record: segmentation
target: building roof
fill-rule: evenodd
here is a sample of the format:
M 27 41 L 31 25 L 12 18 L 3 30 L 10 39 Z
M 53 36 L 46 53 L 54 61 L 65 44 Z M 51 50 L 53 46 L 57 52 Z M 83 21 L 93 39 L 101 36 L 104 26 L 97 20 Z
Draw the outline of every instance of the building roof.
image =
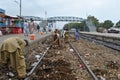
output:
M 0 13 L 1 13 L 5 14 L 5 10 L 0 8 Z

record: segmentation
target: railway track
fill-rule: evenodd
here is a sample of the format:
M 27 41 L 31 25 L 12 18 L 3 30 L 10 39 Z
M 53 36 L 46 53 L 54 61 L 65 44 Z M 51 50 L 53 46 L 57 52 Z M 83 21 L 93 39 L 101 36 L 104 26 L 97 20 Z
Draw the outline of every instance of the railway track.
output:
M 44 43 L 42 44 L 41 42 L 37 42 L 36 44 L 35 42 L 35 45 L 27 49 L 31 51 L 27 51 L 32 54 L 31 55 L 28 59 L 27 64 L 28 64 L 27 67 L 27 76 L 29 76 L 25 79 L 23 80 L 64 80 L 62 79 L 69 80 L 89 80 L 87 79 L 92 80 L 101 80 L 99 79 L 98 79 L 98 75 L 95 74 L 93 70 L 96 68 L 94 68 L 89 67 L 92 65 L 88 65 L 84 59 L 83 56 L 82 52 L 81 52 L 70 42 L 68 46 L 69 47 L 64 49 L 58 50 L 60 49 L 54 49 L 49 46 L 47 45 L 49 44 Z M 77 66 L 82 62 L 83 66 L 84 66 L 86 71 L 87 71 L 86 74 L 91 75 L 89 76 L 93 79 L 90 79 L 89 77 L 86 79 L 81 79 L 81 76 L 80 75 L 84 72 L 79 72 L 80 67 Z M 74 55 L 69 53 L 72 53 L 68 50 L 71 48 L 74 50 L 75 56 L 72 56 Z M 76 79 L 76 75 L 79 73 L 78 77 Z M 33 63 L 34 65 L 31 67 L 30 67 Z M 76 68 L 72 67 L 74 66 L 78 67 Z M 109 71 L 109 69 L 107 73 L 108 75 Z M 107 79 L 105 80 L 109 80 L 111 79 Z M 77 60 L 76 58 L 77 55 Z M 33 57 L 35 58 L 30 58 Z M 114 64 L 114 59 L 113 62 Z M 48 41 L 47 43 L 49 43 Z M 76 44 L 78 44 L 77 42 Z M 86 77 L 85 75 L 84 77 Z M 17 80 L 16 78 L 15 80 Z M 97 63 L 97 60 L 96 61 Z M 76 71 L 77 70 L 79 71 Z
M 79 43 L 79 40 L 78 43 L 73 42 L 73 45 L 78 51 L 79 52 L 81 53 L 79 55 L 83 57 L 85 61 L 94 73 L 96 76 L 97 78 L 98 76 L 98 80 L 118 80 L 120 79 L 119 77 L 120 67 L 119 69 L 120 64 L 119 61 L 120 55 L 118 53 L 120 52 L 106 47 L 102 45 L 97 44 L 93 42 L 91 42 L 87 40 L 81 39 Z
M 41 65 L 40 63 L 42 63 L 43 58 L 45 58 L 45 54 L 47 56 L 47 54 L 46 54 L 49 50 L 51 48 L 51 46 L 46 48 L 46 50 L 43 53 L 42 55 L 40 55 L 41 56 L 37 62 L 35 62 L 35 64 L 32 68 L 27 74 L 28 77 L 23 80 L 30 80 L 29 77 L 33 74 L 33 72 L 35 72 L 36 69 L 37 69 L 38 66 L 38 64 L 39 66 Z M 78 57 L 79 58 L 78 61 L 80 61 L 81 62 L 82 61 L 83 64 L 83 63 L 86 69 L 86 71 L 88 71 L 89 74 L 91 75 L 92 78 L 93 78 L 93 80 L 98 80 L 94 73 L 92 72 L 92 70 L 89 68 L 89 66 L 85 63 L 84 59 L 82 58 L 82 56 L 80 56 L 79 52 L 77 51 L 77 49 L 75 49 L 75 47 L 72 45 L 72 43 L 69 44 L 74 49 L 75 52 L 78 55 Z M 31 50 L 33 50 L 37 48 L 37 46 L 36 47 L 32 47 L 32 49 Z M 60 64 L 62 64 L 61 62 Z M 40 65 L 39 64 L 40 64 Z
M 27 47 L 26 47 L 25 51 L 26 55 L 25 53 L 26 61 L 27 75 L 27 77 L 23 80 L 31 80 L 29 77 L 33 74 L 36 69 L 42 61 L 42 60 L 47 53 L 51 47 L 52 46 L 48 46 L 48 43 L 45 43 L 49 41 L 46 39 L 46 42 L 44 39 L 42 40 L 38 41 L 40 40 L 38 40 L 31 44 Z M 1 73 L 0 74 L 1 75 L 0 80 L 7 80 L 5 79 L 10 80 L 18 80 L 17 77 L 18 79 L 17 73 L 14 71 L 7 71 L 3 70 L 4 72 L 4 73 L 2 76 Z
M 30 72 L 27 73 L 27 78 L 23 79 L 25 80 L 29 80 L 29 76 L 31 76 L 37 67 L 41 62 L 45 55 L 46 55 L 48 51 L 51 47 L 52 46 L 48 47 L 47 47 L 45 51 L 44 51 L 42 55 L 36 55 L 38 56 L 37 59 L 39 61 L 35 62 L 35 65 L 33 67 L 30 71 Z
M 83 65 L 84 65 L 88 72 L 91 76 L 93 79 L 94 80 L 98 80 L 98 79 L 91 69 L 90 68 L 86 63 L 82 56 L 80 55 L 79 51 L 75 48 L 71 42 L 69 42 L 70 45 L 75 52 L 77 56 L 78 57 L 80 62 L 82 61 Z
M 104 45 L 105 46 L 115 50 L 120 51 L 120 44 L 118 44 L 112 41 L 108 41 L 103 39 L 98 39 L 94 37 L 90 36 L 87 36 L 83 34 L 80 36 L 84 39 L 86 39 L 92 42 L 93 42 Z
M 62 80 L 62 78 L 60 78 L 61 75 L 62 77 L 61 72 L 63 69 L 62 70 L 63 66 L 62 68 L 61 65 L 66 66 L 64 65 L 68 64 L 70 64 L 65 61 L 63 60 L 65 59 L 59 59 L 54 61 L 56 62 L 53 61 L 51 62 L 46 61 L 45 59 L 49 59 L 50 57 L 46 57 L 49 55 L 50 56 L 51 54 L 52 53 L 48 54 L 45 53 L 49 53 L 49 51 L 51 47 L 47 47 L 49 48 L 46 48 L 45 52 L 43 54 L 39 59 L 37 63 L 36 61 L 36 65 L 29 71 L 27 75 L 29 76 L 24 80 L 29 80 L 32 78 L 28 78 L 32 76 L 32 74 L 36 74 L 36 68 L 38 70 L 42 70 L 38 68 L 40 68 L 40 66 L 43 67 L 44 66 L 43 72 L 45 75 L 44 71 L 44 69 L 46 73 L 46 70 L 51 70 L 53 74 L 54 71 L 54 69 L 56 69 L 55 65 L 58 65 L 59 66 L 59 70 L 60 68 L 61 70 L 58 76 L 59 76 L 59 78 L 57 79 Z M 86 69 L 86 71 L 87 71 L 89 72 L 85 74 L 88 74 L 89 76 L 89 73 L 92 79 L 89 80 L 98 80 L 94 73 L 92 71 L 89 67 L 85 62 L 84 60 L 77 50 L 78 49 L 74 49 L 76 48 L 70 43 L 69 45 L 73 48 L 75 52 L 78 56 L 78 60 L 76 60 L 81 62 L 81 60 L 84 65 Z M 56 80 L 57 78 L 58 77 L 54 78 L 56 77 L 54 76 L 53 76 L 51 80 Z M 58 52 L 57 54 L 55 53 L 54 55 L 58 55 L 59 56 Z M 65 71 L 66 71 L 67 71 L 68 67 L 68 65 L 67 66 L 67 67 Z M 77 80 L 77 78 L 75 79 L 74 77 L 73 80 Z M 47 64 L 47 68 L 45 68 L 45 64 L 46 66 Z M 68 73 L 71 75 L 72 77 L 72 73 Z M 66 72 L 65 72 L 65 74 L 69 74 Z M 66 78 L 65 80 L 70 80 Z M 57 57 L 55 56 L 51 55 L 53 56 L 52 57 Z M 47 62 L 49 63 L 46 64 L 46 62 Z M 56 74 L 58 73 L 55 73 L 54 75 Z M 45 62 L 43 61 L 45 60 Z M 50 59 L 49 61 L 51 61 Z M 64 73 L 63 71 L 62 73 Z M 46 74 L 48 74 L 47 72 Z M 42 73 L 41 75 L 43 75 Z M 43 79 L 42 77 L 41 79 Z M 59 50 L 58 51 L 59 53 Z
M 72 48 L 78 57 L 78 61 L 82 62 L 86 69 L 86 71 L 88 71 L 89 74 L 93 80 L 98 80 L 98 78 L 96 76 L 86 63 L 84 59 L 82 57 L 78 51 L 72 44 L 73 43 L 69 43 L 69 44 Z M 40 57 L 37 63 L 36 61 L 36 65 L 29 71 L 31 72 L 27 72 L 29 73 L 26 75 L 31 76 L 40 63 L 41 62 L 44 57 L 45 59 L 45 54 L 47 56 L 46 52 L 47 53 L 49 51 L 50 47 L 49 47 L 47 48 L 46 49 L 44 53 L 41 57 L 41 59 Z M 29 77 L 28 77 L 24 80 L 29 80 Z M 55 63 L 58 64 L 63 64 L 59 62 L 60 63 Z M 75 56 L 75 55 L 74 54 L 74 56 Z M 52 64 L 52 63 L 51 62 L 51 64 Z M 55 64 L 54 63 L 54 65 L 55 65 Z M 86 74 L 87 74 L 88 73 L 86 73 Z

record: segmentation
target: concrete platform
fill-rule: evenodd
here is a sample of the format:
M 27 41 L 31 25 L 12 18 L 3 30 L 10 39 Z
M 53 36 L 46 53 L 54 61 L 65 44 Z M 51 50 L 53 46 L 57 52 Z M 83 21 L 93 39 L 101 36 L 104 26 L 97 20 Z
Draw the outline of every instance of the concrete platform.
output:
M 34 40 L 30 40 L 30 36 L 29 38 L 30 34 L 29 36 L 24 36 L 24 34 L 13 34 L 0 36 L 0 46 L 2 42 L 3 41 L 8 38 L 13 37 L 19 37 L 23 39 L 26 39 L 31 43 L 37 40 L 41 39 L 50 35 L 52 35 L 52 33 L 45 33 L 41 35 L 42 34 L 37 33 L 33 34 L 35 35 L 35 39 Z
M 120 39 L 120 33 L 104 33 L 92 32 L 80 32 L 86 34 L 97 35 L 95 36 L 99 35 L 97 36 L 102 36 L 107 37 Z

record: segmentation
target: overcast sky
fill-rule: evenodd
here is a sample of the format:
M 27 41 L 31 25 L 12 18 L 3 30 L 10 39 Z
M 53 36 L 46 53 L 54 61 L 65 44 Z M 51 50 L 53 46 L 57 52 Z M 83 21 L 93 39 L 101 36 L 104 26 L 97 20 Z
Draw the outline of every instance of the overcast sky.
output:
M 22 0 L 22 15 L 25 16 L 34 16 L 45 17 L 45 11 L 47 11 L 47 17 L 62 16 L 72 16 L 84 18 L 86 19 L 88 15 L 90 15 L 94 16 L 100 20 L 100 22 L 103 22 L 105 20 L 112 20 L 114 23 L 120 20 L 120 0 Z M 17 0 L 16 1 L 18 1 L 18 3 L 16 3 L 15 0 L 4 0 L 0 0 L 0 8 L 4 9 L 6 10 L 6 14 L 14 16 L 17 15 L 19 15 L 19 4 L 19 0 Z

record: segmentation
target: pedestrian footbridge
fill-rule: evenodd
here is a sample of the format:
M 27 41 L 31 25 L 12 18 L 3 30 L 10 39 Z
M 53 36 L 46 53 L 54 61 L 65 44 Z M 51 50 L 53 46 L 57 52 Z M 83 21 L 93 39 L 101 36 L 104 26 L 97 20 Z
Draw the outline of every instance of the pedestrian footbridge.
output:
M 48 22 L 59 21 L 65 21 L 78 22 L 84 21 L 84 19 L 79 17 L 75 17 L 67 16 L 59 16 L 55 17 L 48 17 L 47 20 Z M 26 20 L 30 20 L 30 18 L 31 18 L 36 21 L 40 21 L 44 20 L 44 19 L 40 17 L 30 16 L 23 16 Z
M 34 21 L 41 21 L 45 22 L 45 21 L 48 23 L 56 23 L 57 21 L 68 22 L 80 22 L 84 21 L 86 25 L 89 29 L 89 31 L 94 32 L 96 32 L 96 28 L 92 22 L 93 21 L 89 21 L 89 20 L 78 17 L 68 16 L 59 16 L 53 17 L 49 17 L 46 19 L 40 18 L 42 17 L 28 16 L 23 16 L 24 19 L 29 20 L 30 20 L 31 17 Z M 46 24 L 47 23 L 45 23 L 45 24 Z
M 82 18 L 76 17 L 66 16 L 62 17 L 64 16 L 59 16 L 57 17 L 51 17 L 47 18 L 47 21 L 51 22 L 56 21 L 61 21 L 74 22 L 80 22 L 85 20 Z

